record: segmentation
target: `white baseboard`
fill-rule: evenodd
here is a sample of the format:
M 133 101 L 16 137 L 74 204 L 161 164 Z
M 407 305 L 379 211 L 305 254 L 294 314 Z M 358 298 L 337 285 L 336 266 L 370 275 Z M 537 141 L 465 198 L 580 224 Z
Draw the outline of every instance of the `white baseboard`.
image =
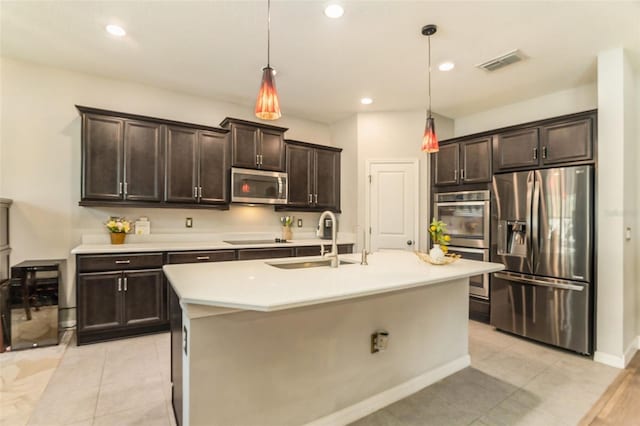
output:
M 408 396 L 440 380 L 465 368 L 470 366 L 470 355 L 465 355 L 435 369 L 423 374 L 392 388 L 375 395 L 355 404 L 340 410 L 322 418 L 310 422 L 305 426 L 328 426 L 345 425 L 355 421 Z
M 594 357 L 594 361 L 598 362 L 614 367 L 622 369 L 626 367 L 634 356 L 640 347 L 640 335 L 632 340 L 622 356 L 614 355 L 598 351 L 595 352 Z

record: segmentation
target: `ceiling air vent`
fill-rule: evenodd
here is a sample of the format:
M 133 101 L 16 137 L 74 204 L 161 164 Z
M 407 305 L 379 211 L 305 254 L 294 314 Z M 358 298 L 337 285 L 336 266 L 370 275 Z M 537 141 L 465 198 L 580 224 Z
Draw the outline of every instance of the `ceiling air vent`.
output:
M 486 71 L 491 72 L 496 70 L 507 66 L 523 60 L 527 57 L 523 53 L 516 49 L 500 56 L 489 60 L 475 66 Z

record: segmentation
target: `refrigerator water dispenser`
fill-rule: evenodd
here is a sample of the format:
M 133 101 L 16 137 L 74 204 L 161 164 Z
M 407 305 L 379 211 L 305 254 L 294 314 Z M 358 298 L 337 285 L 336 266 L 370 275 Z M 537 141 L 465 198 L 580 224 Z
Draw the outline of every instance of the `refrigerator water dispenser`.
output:
M 497 251 L 499 255 L 504 255 L 522 257 L 526 257 L 527 253 L 527 246 L 526 242 L 527 230 L 526 222 L 516 221 L 499 221 L 498 226 L 498 244 Z

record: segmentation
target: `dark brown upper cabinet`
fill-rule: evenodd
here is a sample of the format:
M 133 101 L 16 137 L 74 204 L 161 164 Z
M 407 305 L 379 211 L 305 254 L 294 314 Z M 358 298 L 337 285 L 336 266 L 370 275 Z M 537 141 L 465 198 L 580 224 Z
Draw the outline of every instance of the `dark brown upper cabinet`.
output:
M 163 162 L 161 132 L 161 126 L 158 124 L 87 113 L 83 115 L 83 138 L 82 155 L 83 161 L 82 198 L 86 200 L 143 201 L 160 201 L 162 197 L 163 183 Z
M 536 127 L 516 130 L 498 134 L 494 137 L 493 144 L 493 161 L 495 171 L 532 168 L 538 166 L 540 157 L 539 142 L 539 129 Z
M 454 185 L 458 183 L 459 155 L 459 146 L 455 143 L 439 146 L 439 151 L 434 156 L 433 164 L 434 170 L 434 185 L 440 186 L 445 185 Z
M 340 155 L 341 149 L 316 145 L 298 141 L 286 140 L 286 170 L 288 174 L 288 200 L 287 209 L 304 210 L 327 210 L 340 211 Z
M 493 153 L 495 170 L 499 171 L 536 168 L 554 164 L 588 161 L 593 160 L 594 121 L 596 116 L 593 113 L 548 120 L 535 126 L 500 133 L 494 137 Z
M 277 171 L 285 171 L 285 159 L 284 134 L 288 129 L 280 127 L 268 125 L 228 117 L 219 124 L 224 128 L 230 130 L 231 146 L 232 155 L 231 164 L 234 167 L 250 168 L 257 169 Z
M 123 200 L 123 195 L 123 146 L 123 136 L 124 120 L 112 117 L 90 114 L 82 114 L 82 200 Z
M 541 133 L 540 137 L 542 163 L 546 165 L 564 162 L 568 162 L 589 160 L 593 158 L 592 149 L 592 145 L 594 121 L 593 117 L 589 117 L 584 119 L 565 121 L 541 127 Z
M 82 116 L 82 173 L 80 205 L 89 206 L 121 205 L 126 206 L 208 208 L 227 209 L 229 201 L 228 190 L 228 180 L 231 152 L 227 130 L 218 128 L 81 106 L 77 106 Z
M 230 151 L 228 138 L 226 133 L 193 129 L 174 126 L 167 126 L 166 135 L 167 154 L 166 169 L 166 201 L 179 203 L 220 204 L 228 204 L 229 199 L 228 192 L 229 158 Z
M 161 201 L 163 194 L 164 163 L 161 124 L 124 120 L 124 183 L 123 187 L 124 199 L 136 201 Z
M 455 143 L 441 145 L 439 152 L 434 155 L 434 185 L 440 186 L 490 182 L 492 177 L 491 164 L 491 137 L 484 137 L 475 139 L 462 141 Z

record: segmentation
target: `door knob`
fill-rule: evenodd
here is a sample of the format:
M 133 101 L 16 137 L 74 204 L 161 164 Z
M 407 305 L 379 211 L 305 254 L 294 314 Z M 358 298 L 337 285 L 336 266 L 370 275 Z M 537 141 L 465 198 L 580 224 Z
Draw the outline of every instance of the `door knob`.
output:
M 412 240 L 408 240 L 407 243 L 407 245 L 411 246 L 413 243 L 413 241 Z

